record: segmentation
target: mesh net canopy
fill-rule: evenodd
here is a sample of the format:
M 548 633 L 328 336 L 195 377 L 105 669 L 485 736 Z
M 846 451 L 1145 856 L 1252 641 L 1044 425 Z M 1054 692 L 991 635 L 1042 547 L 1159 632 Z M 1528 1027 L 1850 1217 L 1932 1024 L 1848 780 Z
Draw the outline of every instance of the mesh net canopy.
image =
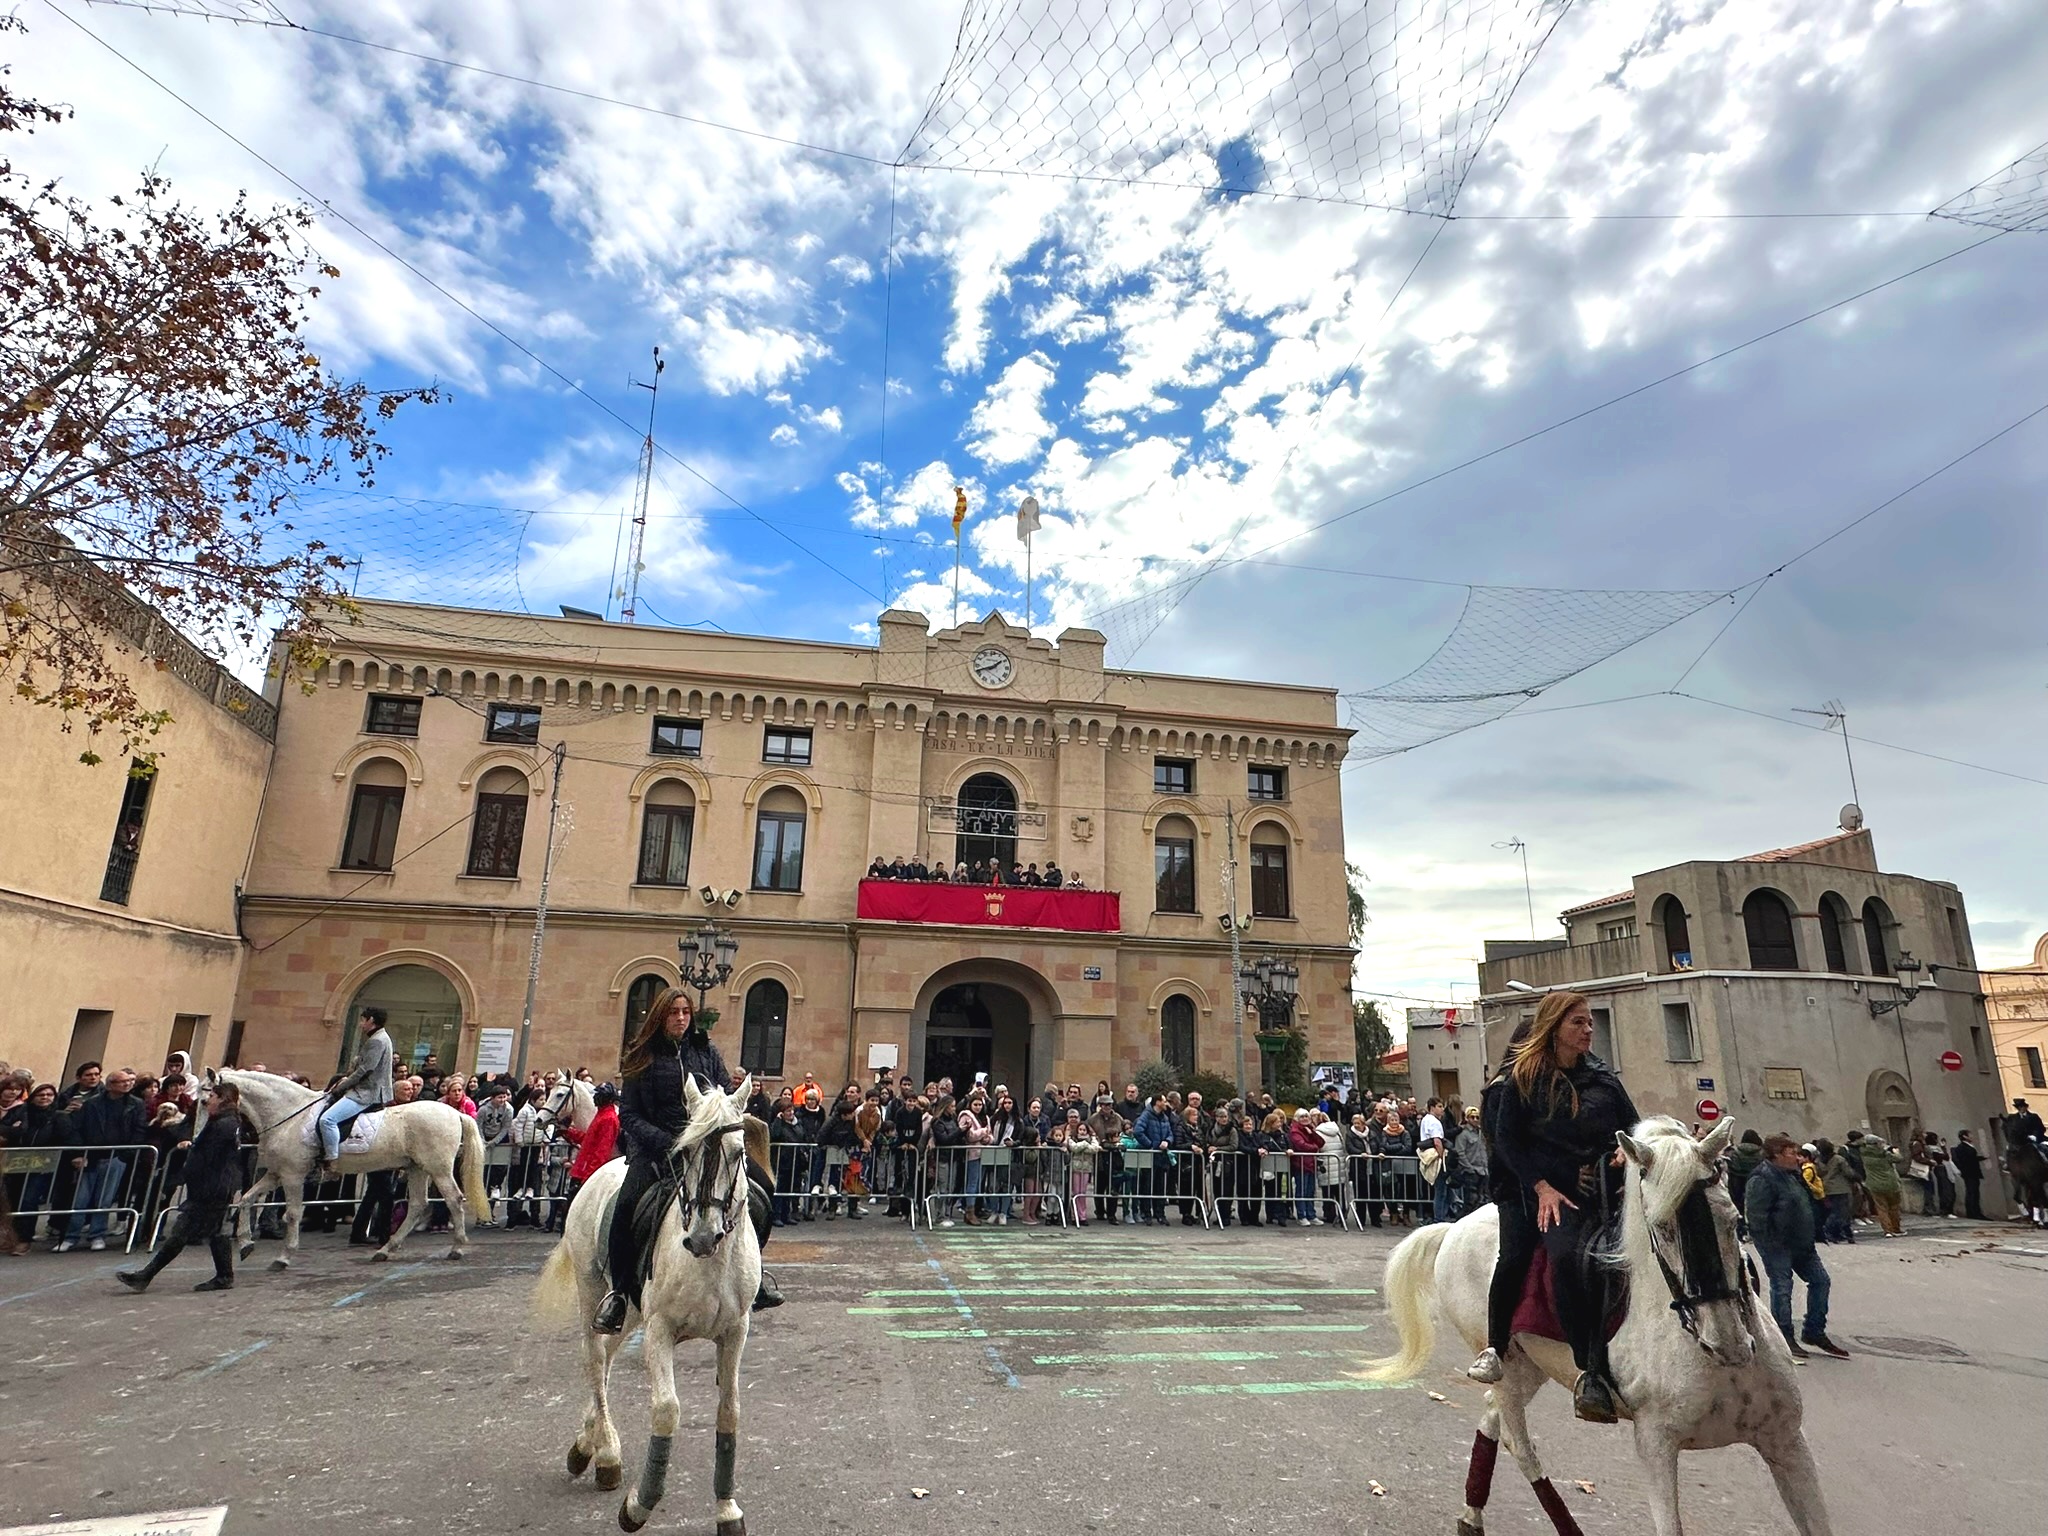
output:
M 898 160 L 905 166 L 1160 182 L 1244 195 L 1267 193 L 1448 216 L 1480 144 L 1570 0 L 1158 0 L 1142 5 L 1084 0 L 968 0 L 948 70 Z
M 1362 759 L 1389 756 L 1501 718 L 1557 684 L 1629 648 L 1669 626 L 1729 596 L 1726 592 L 1571 590 L 1473 586 L 1451 634 L 1422 664 L 1400 679 L 1369 690 L 1343 694 L 1355 735 L 1350 756 Z
M 1933 216 L 2012 233 L 2048 231 L 2048 143 L 2044 143 L 1988 178 L 1976 184 L 1933 211 Z

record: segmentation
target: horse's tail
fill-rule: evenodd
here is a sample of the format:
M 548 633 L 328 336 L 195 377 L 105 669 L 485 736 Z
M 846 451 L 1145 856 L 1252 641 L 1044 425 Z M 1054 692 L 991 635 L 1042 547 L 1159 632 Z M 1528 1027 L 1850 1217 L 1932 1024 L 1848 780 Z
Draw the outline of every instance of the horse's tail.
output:
M 1440 1248 L 1452 1229 L 1451 1223 L 1436 1223 L 1416 1230 L 1395 1248 L 1389 1259 L 1384 1284 L 1387 1307 L 1395 1323 L 1402 1344 L 1398 1354 L 1367 1361 L 1362 1378 L 1382 1382 L 1407 1381 L 1420 1373 L 1431 1355 L 1435 1340 L 1434 1313 L 1435 1274 Z
M 566 1235 L 555 1247 L 543 1267 L 532 1296 L 532 1311 L 535 1322 L 544 1326 L 562 1327 L 581 1318 L 581 1312 L 575 1262 Z
M 472 1215 L 479 1219 L 488 1219 L 491 1212 L 491 1202 L 483 1180 L 485 1152 L 477 1122 L 467 1114 L 459 1114 L 461 1139 L 456 1162 L 456 1172 L 461 1184 L 463 1197 Z

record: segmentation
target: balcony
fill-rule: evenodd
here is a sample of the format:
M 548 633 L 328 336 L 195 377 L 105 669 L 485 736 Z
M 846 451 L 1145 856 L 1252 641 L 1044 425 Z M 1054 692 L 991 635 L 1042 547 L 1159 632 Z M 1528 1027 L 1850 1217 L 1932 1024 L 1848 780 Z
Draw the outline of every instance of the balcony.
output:
M 858 888 L 857 917 L 864 920 L 1112 933 L 1120 930 L 1120 897 L 1115 893 L 1089 890 L 970 885 L 863 879 Z
M 1485 961 L 1480 965 L 1480 991 L 1488 996 L 1505 992 L 1510 979 L 1538 989 L 1581 983 L 1607 977 L 1635 974 L 1643 969 L 1640 935 L 1580 945 L 1559 944 Z

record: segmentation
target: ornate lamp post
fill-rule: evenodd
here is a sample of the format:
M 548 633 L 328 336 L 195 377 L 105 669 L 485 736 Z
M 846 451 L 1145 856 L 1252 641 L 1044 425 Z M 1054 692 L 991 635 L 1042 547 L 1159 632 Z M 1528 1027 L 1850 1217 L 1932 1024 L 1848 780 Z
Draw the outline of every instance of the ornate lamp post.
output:
M 1294 965 L 1267 952 L 1254 961 L 1244 963 L 1238 970 L 1239 991 L 1247 1006 L 1256 1010 L 1258 1021 L 1258 1042 L 1262 1057 L 1262 1077 L 1271 1080 L 1273 1060 L 1284 1047 L 1299 986 L 1300 972 Z
M 697 1014 L 705 1013 L 707 994 L 715 987 L 722 987 L 730 977 L 740 945 L 737 938 L 708 918 L 698 930 L 678 939 L 681 981 L 697 993 Z

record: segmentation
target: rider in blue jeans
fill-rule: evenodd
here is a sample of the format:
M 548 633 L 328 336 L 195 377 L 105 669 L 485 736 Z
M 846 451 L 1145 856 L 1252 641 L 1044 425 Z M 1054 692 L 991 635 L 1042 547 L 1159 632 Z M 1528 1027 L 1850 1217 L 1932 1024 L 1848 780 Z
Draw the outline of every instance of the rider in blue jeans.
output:
M 328 1102 L 318 1116 L 318 1129 L 324 1173 L 332 1175 L 339 1155 L 341 1123 L 369 1110 L 380 1108 L 392 1099 L 392 1046 L 385 1026 L 388 1015 L 382 1007 L 366 1007 L 360 1015 L 360 1043 L 352 1070 L 328 1090 Z
M 1814 1202 L 1801 1174 L 1801 1147 L 1788 1135 L 1774 1134 L 1764 1141 L 1764 1158 L 1750 1178 L 1745 1191 L 1745 1215 L 1752 1240 L 1768 1275 L 1772 1313 L 1796 1362 L 1809 1359 L 1809 1347 L 1840 1359 L 1849 1356 L 1826 1335 L 1831 1280 L 1815 1249 Z M 1794 1274 L 1807 1283 L 1807 1300 L 1803 1328 L 1794 1336 L 1791 1303 Z

